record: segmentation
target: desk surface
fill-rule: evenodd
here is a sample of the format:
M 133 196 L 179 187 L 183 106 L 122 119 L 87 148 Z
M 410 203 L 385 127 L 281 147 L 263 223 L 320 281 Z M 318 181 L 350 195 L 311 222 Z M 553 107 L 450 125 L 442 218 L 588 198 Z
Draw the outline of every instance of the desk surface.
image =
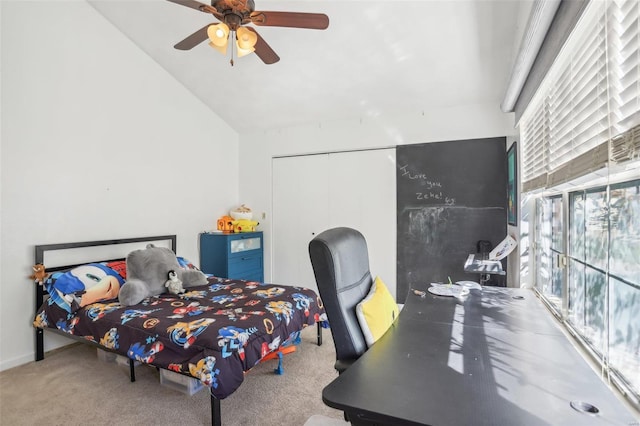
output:
M 425 297 L 416 296 L 411 290 L 400 315 L 388 332 L 357 361 L 323 390 L 323 400 L 327 405 L 350 413 L 351 418 L 364 422 L 399 425 L 639 425 L 638 421 L 626 407 L 608 388 L 572 345 L 546 309 L 531 290 L 485 287 L 483 291 L 473 290 L 464 301 L 455 298 L 435 296 L 427 292 Z M 570 406 L 571 401 L 586 402 L 598 407 L 599 413 L 595 415 L 577 411 Z M 413 286 L 423 292 L 427 287 Z

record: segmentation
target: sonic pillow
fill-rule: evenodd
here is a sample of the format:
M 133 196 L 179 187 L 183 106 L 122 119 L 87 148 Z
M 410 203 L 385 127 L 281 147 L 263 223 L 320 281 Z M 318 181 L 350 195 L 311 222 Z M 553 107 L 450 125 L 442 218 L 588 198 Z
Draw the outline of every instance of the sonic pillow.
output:
M 85 306 L 96 302 L 117 299 L 120 289 L 126 278 L 126 266 L 124 261 L 115 261 L 113 262 L 91 263 L 75 267 L 67 271 L 55 272 L 45 281 L 44 285 L 50 296 L 48 303 L 57 305 L 68 312 L 72 313 Z
M 194 265 L 191 261 L 180 256 L 176 256 L 177 260 L 180 267 L 184 269 L 188 269 L 199 270 L 199 268 Z

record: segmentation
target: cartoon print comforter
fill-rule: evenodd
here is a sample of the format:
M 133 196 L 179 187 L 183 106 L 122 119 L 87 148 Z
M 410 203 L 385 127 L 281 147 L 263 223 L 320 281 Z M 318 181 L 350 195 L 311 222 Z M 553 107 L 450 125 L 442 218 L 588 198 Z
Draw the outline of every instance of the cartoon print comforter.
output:
M 198 379 L 211 388 L 212 394 L 221 400 L 235 391 L 243 381 L 244 374 L 267 354 L 298 337 L 301 329 L 327 319 L 320 298 L 313 290 L 299 287 L 282 286 L 255 282 L 209 277 L 209 285 L 190 288 L 181 296 L 166 294 L 149 298 L 134 306 L 122 306 L 117 301 L 94 303 L 72 313 L 67 312 L 54 303 L 45 302 L 36 315 L 34 325 L 40 328 L 56 328 L 73 335 L 83 337 L 135 360 L 162 368 L 187 374 Z

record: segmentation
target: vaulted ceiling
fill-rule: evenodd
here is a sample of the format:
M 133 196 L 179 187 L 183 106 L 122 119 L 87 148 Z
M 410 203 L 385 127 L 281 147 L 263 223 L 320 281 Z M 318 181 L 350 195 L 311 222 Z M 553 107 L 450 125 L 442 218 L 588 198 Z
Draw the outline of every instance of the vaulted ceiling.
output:
M 331 21 L 327 30 L 318 30 L 272 27 L 254 27 L 281 59 L 276 64 L 266 65 L 254 54 L 234 59 L 235 66 L 230 65 L 230 53 L 225 57 L 203 42 L 187 52 L 174 49 L 175 44 L 206 24 L 219 22 L 211 15 L 164 0 L 89 0 L 93 7 L 239 133 L 340 120 L 404 114 L 463 105 L 493 105 L 498 108 L 503 98 L 531 5 L 531 0 L 435 0 L 417 1 L 307 0 L 285 1 L 256 0 L 255 10 L 309 12 L 325 13 Z

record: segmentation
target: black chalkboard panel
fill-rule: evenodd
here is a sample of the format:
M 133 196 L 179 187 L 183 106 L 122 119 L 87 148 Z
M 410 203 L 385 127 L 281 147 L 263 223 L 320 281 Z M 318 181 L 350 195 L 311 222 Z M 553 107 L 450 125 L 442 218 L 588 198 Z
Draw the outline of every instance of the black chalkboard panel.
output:
M 396 150 L 397 176 L 397 301 L 403 302 L 412 283 L 446 282 L 449 276 L 453 281 L 467 280 L 479 281 L 480 275 L 465 273 L 462 268 L 469 253 L 475 253 L 478 240 L 489 240 L 495 247 L 507 234 L 506 212 L 507 196 L 506 137 L 455 141 L 398 146 Z M 504 278 L 493 275 L 491 284 L 504 286 Z

